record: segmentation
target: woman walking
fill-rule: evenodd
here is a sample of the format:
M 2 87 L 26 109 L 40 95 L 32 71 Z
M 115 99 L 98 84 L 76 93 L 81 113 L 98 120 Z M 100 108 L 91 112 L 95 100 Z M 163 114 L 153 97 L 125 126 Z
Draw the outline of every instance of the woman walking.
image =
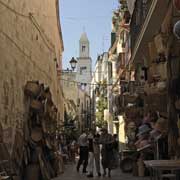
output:
M 111 171 L 114 165 L 114 161 L 113 144 L 113 139 L 112 135 L 108 133 L 107 129 L 103 128 L 102 131 L 102 133 L 100 137 L 100 142 L 102 145 L 101 153 L 102 159 L 102 163 L 103 169 L 104 171 L 103 176 L 106 176 L 106 169 L 108 169 L 108 177 L 111 177 Z
M 99 142 L 100 136 L 97 132 L 94 136 L 94 158 L 95 160 L 96 172 L 99 177 L 101 176 L 100 165 L 100 146 Z

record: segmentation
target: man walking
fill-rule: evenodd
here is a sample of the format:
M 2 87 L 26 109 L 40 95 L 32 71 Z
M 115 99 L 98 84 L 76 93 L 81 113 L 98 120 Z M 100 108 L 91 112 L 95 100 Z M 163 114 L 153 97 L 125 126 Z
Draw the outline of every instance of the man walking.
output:
M 83 131 L 83 132 L 80 136 L 78 140 L 80 154 L 79 152 L 79 160 L 77 166 L 77 172 L 79 172 L 79 169 L 82 164 L 83 164 L 83 171 L 81 172 L 85 173 L 87 172 L 86 170 L 88 163 L 88 142 L 87 135 L 85 131 Z

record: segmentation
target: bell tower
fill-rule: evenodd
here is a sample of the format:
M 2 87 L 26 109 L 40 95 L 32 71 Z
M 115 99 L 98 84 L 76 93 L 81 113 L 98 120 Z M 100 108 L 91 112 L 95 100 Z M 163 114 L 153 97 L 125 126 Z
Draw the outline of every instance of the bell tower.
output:
M 85 32 L 81 35 L 80 41 L 79 39 L 79 57 L 84 58 L 82 57 L 87 58 L 89 57 L 89 41 Z
M 81 84 L 88 94 L 90 94 L 90 88 L 92 68 L 92 61 L 90 57 L 90 47 L 89 49 L 90 44 L 86 33 L 84 32 L 83 32 L 80 38 L 79 43 L 79 57 L 77 59 L 77 81 L 81 83 Z

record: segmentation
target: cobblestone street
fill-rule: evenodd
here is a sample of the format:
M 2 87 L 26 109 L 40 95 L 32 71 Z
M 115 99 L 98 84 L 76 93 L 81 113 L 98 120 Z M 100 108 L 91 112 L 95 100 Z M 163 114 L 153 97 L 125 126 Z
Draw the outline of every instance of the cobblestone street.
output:
M 128 174 L 122 173 L 120 169 L 117 169 L 112 171 L 112 175 L 111 178 L 105 177 L 100 177 L 100 178 L 95 175 L 94 178 L 87 178 L 85 174 L 80 173 L 76 172 L 76 166 L 74 165 L 66 165 L 65 173 L 60 176 L 59 178 L 53 179 L 54 180 L 85 180 L 92 179 L 94 180 L 103 179 L 107 180 L 105 179 L 118 180 L 147 180 L 150 178 L 146 177 L 147 178 L 141 177 L 135 177 L 131 175 L 133 174 Z

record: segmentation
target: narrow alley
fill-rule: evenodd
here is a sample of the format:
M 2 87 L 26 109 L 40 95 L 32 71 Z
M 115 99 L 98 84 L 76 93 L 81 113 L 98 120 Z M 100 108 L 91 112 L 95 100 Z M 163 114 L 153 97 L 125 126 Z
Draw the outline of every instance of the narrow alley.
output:
M 90 179 L 99 180 L 145 180 L 149 179 L 174 180 L 180 180 L 180 0 L 0 0 L 0 180 L 86 180 Z M 102 173 L 108 175 L 103 178 Z
M 55 180 L 86 180 L 90 179 L 97 180 L 104 180 L 102 179 L 107 180 L 109 179 L 114 180 L 147 180 L 150 178 L 142 177 L 135 177 L 131 175 L 133 174 L 126 173 L 122 173 L 120 169 L 117 169 L 112 171 L 112 175 L 111 178 L 105 177 L 99 177 L 95 176 L 92 178 L 87 178 L 85 174 L 79 173 L 76 171 L 76 169 L 75 165 L 70 164 L 66 166 L 65 173 L 63 174 L 58 178 L 52 179 Z

